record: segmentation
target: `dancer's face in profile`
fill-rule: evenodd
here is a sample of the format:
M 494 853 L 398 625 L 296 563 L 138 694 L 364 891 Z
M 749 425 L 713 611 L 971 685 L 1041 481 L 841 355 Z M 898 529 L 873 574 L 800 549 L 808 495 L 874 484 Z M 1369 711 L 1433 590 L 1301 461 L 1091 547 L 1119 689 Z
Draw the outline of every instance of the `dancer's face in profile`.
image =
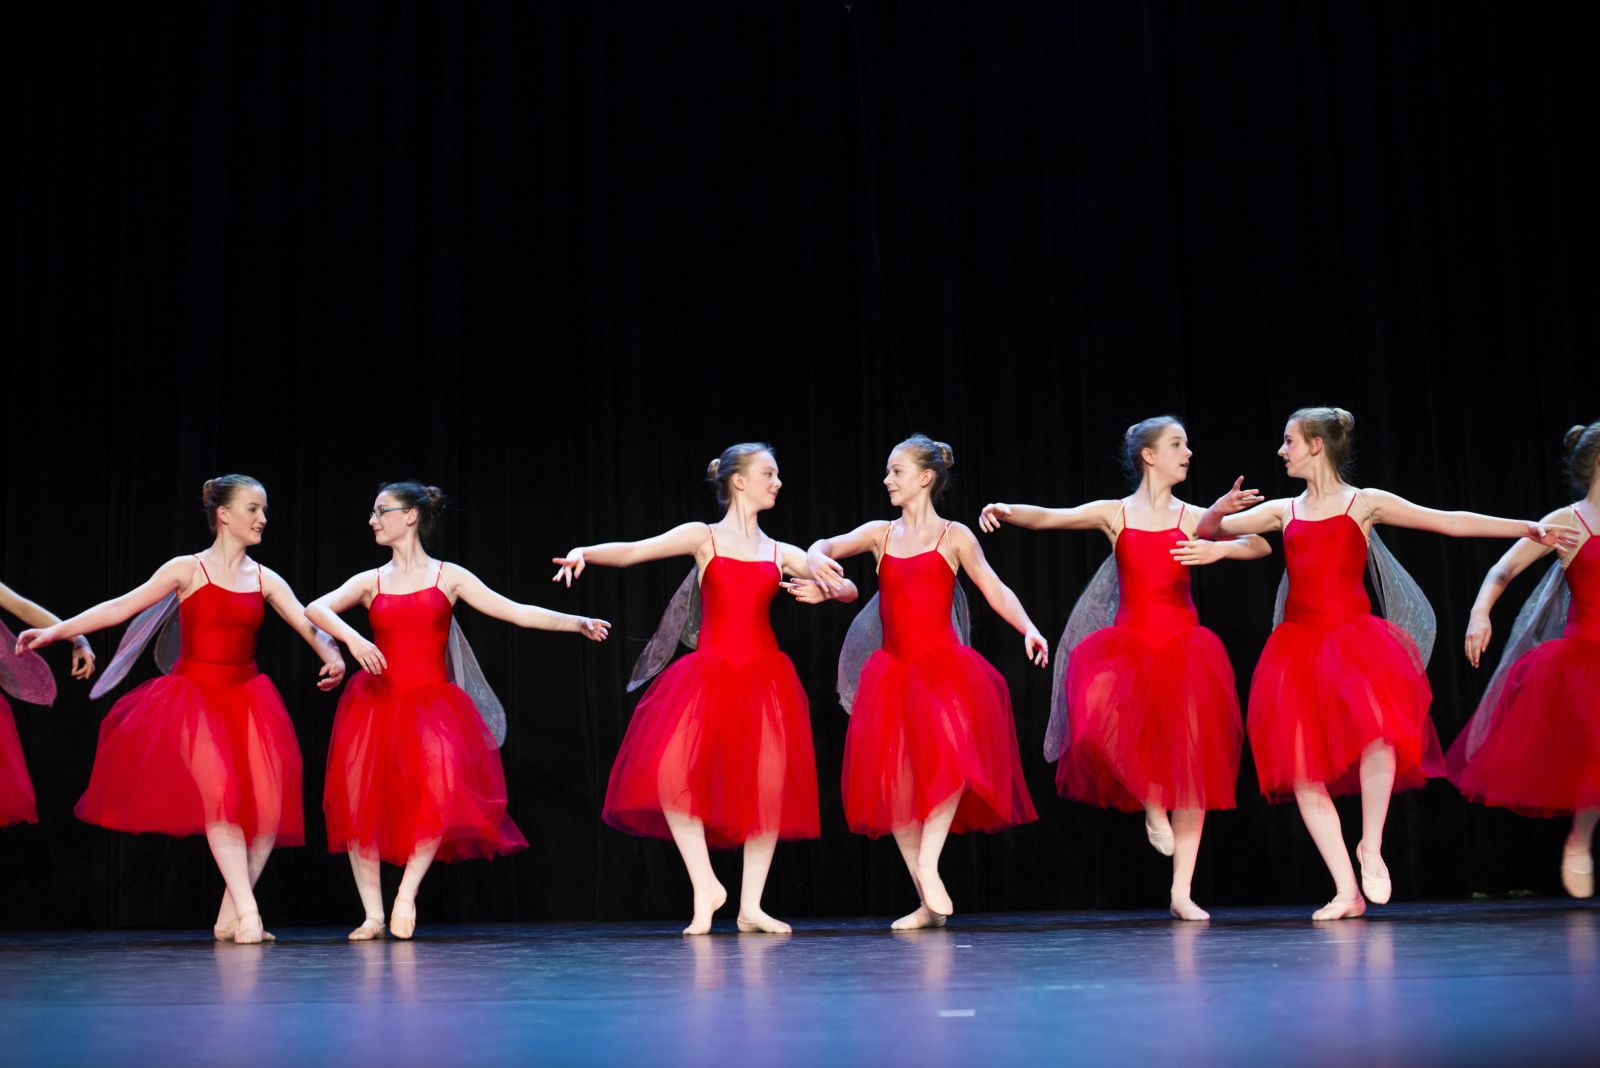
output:
M 1291 477 L 1304 479 L 1309 477 L 1317 459 L 1321 454 L 1321 439 L 1307 439 L 1303 434 L 1298 421 L 1291 421 L 1285 428 L 1283 442 L 1278 451 L 1278 455 L 1285 461 L 1286 473 Z
M 372 511 L 369 516 L 369 528 L 373 530 L 377 545 L 391 545 L 402 540 L 406 533 L 415 522 L 415 509 L 406 506 L 390 493 L 384 492 L 375 497 Z
M 267 498 L 264 488 L 253 484 L 237 488 L 228 503 L 217 508 L 217 518 L 219 531 L 224 528 L 247 545 L 260 545 L 267 521 Z
M 883 483 L 888 491 L 890 504 L 897 507 L 903 507 L 927 490 L 934 480 L 934 472 L 918 465 L 907 451 L 898 449 L 890 454 L 886 467 L 886 473 Z
M 765 510 L 774 506 L 782 483 L 775 458 L 768 451 L 760 451 L 750 458 L 742 471 L 738 472 L 732 480 L 734 490 L 748 505 L 756 510 Z
M 1171 485 L 1186 481 L 1192 452 L 1188 446 L 1186 431 L 1181 424 L 1173 423 L 1164 428 L 1155 445 L 1142 450 L 1142 455 L 1152 474 Z

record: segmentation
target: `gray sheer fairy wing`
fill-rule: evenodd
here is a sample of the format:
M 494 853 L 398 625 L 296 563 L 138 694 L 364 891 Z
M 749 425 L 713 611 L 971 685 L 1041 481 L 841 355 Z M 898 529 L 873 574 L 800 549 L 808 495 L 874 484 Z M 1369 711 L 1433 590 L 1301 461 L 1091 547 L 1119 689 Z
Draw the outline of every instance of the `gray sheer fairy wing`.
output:
M 18 700 L 37 705 L 52 705 L 57 695 L 56 681 L 48 665 L 37 652 L 31 651 L 18 655 L 14 653 L 17 637 L 4 623 L 0 621 L 0 689 Z
M 1467 730 L 1465 757 L 1470 760 L 1485 740 L 1491 735 L 1511 668 L 1523 655 L 1544 642 L 1561 636 L 1566 625 L 1570 602 L 1570 592 L 1561 563 L 1556 561 L 1532 592 L 1518 613 L 1499 661 Z
M 477 708 L 497 748 L 503 745 L 507 731 L 507 721 L 504 707 L 486 680 L 468 641 L 458 622 L 452 618 L 447 647 L 447 665 L 450 681 L 467 693 Z
M 1286 570 L 1281 578 L 1276 594 L 1272 624 L 1274 629 L 1283 622 L 1288 590 L 1288 578 Z
M 90 692 L 91 699 L 98 699 L 123 680 L 146 647 L 169 622 L 174 624 L 172 630 L 175 636 L 179 629 L 176 623 L 179 603 L 176 593 L 172 593 L 140 613 L 130 623 L 113 657 Z M 175 656 L 161 667 L 163 672 L 168 672 Z
M 1405 631 L 1411 638 L 1421 657 L 1420 667 L 1425 668 L 1430 660 L 1437 634 L 1437 622 L 1435 612 L 1423 591 L 1373 531 L 1368 538 L 1368 569 L 1378 600 L 1378 613 Z
M 971 646 L 971 628 L 969 604 L 967 597 L 959 581 L 954 586 L 952 602 L 952 623 L 961 644 Z
M 1119 603 L 1120 588 L 1114 556 L 1108 556 L 1079 597 L 1069 617 L 1056 649 L 1052 680 L 1051 712 L 1044 740 L 1044 757 L 1049 762 L 1055 762 L 1063 755 L 1070 742 L 1070 715 L 1065 688 L 1069 662 L 1073 649 L 1092 633 L 1114 624 Z
M 837 690 L 840 702 L 847 714 L 852 711 L 860 676 L 866 662 L 882 645 L 882 627 L 879 609 L 879 596 L 875 593 L 860 610 L 850 624 L 841 650 L 838 663 Z
M 701 615 L 700 593 L 697 568 L 692 567 L 670 600 L 654 633 L 637 659 L 626 689 L 631 692 L 646 684 L 672 660 L 680 643 L 692 650 L 697 646 Z

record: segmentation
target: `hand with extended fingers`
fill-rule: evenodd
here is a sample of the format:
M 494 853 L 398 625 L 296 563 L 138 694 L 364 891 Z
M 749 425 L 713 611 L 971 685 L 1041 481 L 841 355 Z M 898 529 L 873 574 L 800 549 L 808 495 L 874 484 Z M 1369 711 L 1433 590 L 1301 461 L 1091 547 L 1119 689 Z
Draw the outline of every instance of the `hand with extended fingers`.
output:
M 784 581 L 780 584 L 794 599 L 797 603 L 813 605 L 824 603 L 835 598 L 836 591 L 817 582 L 808 579 L 795 578 Z
M 333 656 L 325 660 L 323 666 L 319 672 L 318 690 L 329 691 L 337 688 L 341 683 L 347 671 L 347 666 L 342 656 L 335 652 Z
M 1474 668 L 1479 666 L 1481 655 L 1488 645 L 1492 635 L 1492 627 L 1488 614 L 1474 612 L 1470 618 L 1465 640 L 1465 655 Z
M 1170 552 L 1173 558 L 1179 563 L 1185 566 L 1202 566 L 1223 559 L 1227 552 L 1225 543 L 1205 540 L 1187 539 L 1177 543 Z
M 1241 474 L 1229 491 L 1222 496 L 1212 505 L 1212 509 L 1223 514 L 1232 514 L 1262 503 L 1265 499 L 1256 488 L 1242 488 L 1243 478 Z
M 376 645 L 364 638 L 357 636 L 346 643 L 351 653 L 364 670 L 373 676 L 381 675 L 387 666 L 386 659 Z
M 1012 516 L 1012 511 L 1009 505 L 1001 503 L 990 503 L 985 506 L 980 513 L 978 524 L 981 530 L 986 533 L 993 532 L 1001 528 L 1003 518 Z
M 573 548 L 566 556 L 552 558 L 552 562 L 560 568 L 552 578 L 552 582 L 563 582 L 569 589 L 574 579 L 581 575 L 585 567 L 584 550 L 580 548 Z
M 44 628 L 30 628 L 22 631 L 17 638 L 14 653 L 20 655 L 25 652 L 43 648 L 58 640 L 58 630 L 56 625 Z
M 830 595 L 838 592 L 844 588 L 845 577 L 842 567 L 833 559 L 819 552 L 812 552 L 807 555 L 808 568 L 815 582 L 826 588 Z
M 1564 551 L 1569 551 L 1577 547 L 1580 539 L 1580 531 L 1575 527 L 1551 524 L 1544 524 L 1529 520 L 1525 537 L 1542 545 Z

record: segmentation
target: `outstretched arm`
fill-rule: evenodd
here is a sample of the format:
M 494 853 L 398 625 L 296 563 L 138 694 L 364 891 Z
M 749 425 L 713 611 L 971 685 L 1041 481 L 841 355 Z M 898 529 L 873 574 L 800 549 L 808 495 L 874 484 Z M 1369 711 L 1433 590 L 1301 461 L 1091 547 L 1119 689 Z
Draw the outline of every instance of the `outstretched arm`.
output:
M 305 609 L 285 580 L 274 571 L 258 563 L 261 571 L 264 597 L 285 622 L 311 646 L 323 663 L 319 673 L 318 688 L 325 691 L 334 689 L 343 681 L 347 668 L 336 641 L 329 633 L 314 626 L 307 617 Z
M 1031 620 L 1015 594 L 999 577 L 988 564 L 981 547 L 972 531 L 963 524 L 956 522 L 951 525 L 948 537 L 955 549 L 959 561 L 992 608 L 1015 629 L 1024 636 L 1025 653 L 1034 664 L 1043 667 L 1048 663 L 1048 644 Z
M 552 558 L 559 568 L 551 581 L 562 582 L 569 587 L 574 579 L 580 576 L 588 564 L 617 567 L 627 567 L 647 561 L 685 555 L 696 555 L 709 538 L 709 527 L 705 523 L 689 522 L 650 538 L 629 542 L 611 542 L 590 546 L 573 547 L 565 556 Z
M 30 626 L 37 628 L 49 627 L 63 622 L 56 615 L 34 602 L 18 594 L 0 582 L 0 610 L 4 610 Z M 71 663 L 71 677 L 81 679 L 88 679 L 95 671 L 95 656 L 86 637 L 79 635 L 74 639 L 74 646 Z
M 144 583 L 127 593 L 101 603 L 64 621 L 39 629 L 29 629 L 19 635 L 17 649 L 19 653 L 27 649 L 37 649 L 63 639 L 72 638 L 119 624 L 159 601 L 168 594 L 178 593 L 192 584 L 197 566 L 193 556 L 181 556 L 167 562 Z
M 815 541 L 807 551 L 807 565 L 810 576 L 837 596 L 847 581 L 837 560 L 871 551 L 882 537 L 889 524 L 886 520 L 873 520 L 863 524 L 848 533 Z
M 364 571 L 353 576 L 337 589 L 313 601 L 304 611 L 307 621 L 344 644 L 357 661 L 369 674 L 380 675 L 387 665 L 385 657 L 379 649 L 341 619 L 340 614 L 360 604 L 368 603 L 373 589 L 374 571 Z
M 980 529 L 987 533 L 997 531 L 1003 523 L 1033 530 L 1059 529 L 1066 530 L 1098 530 L 1109 536 L 1113 536 L 1115 519 L 1120 503 L 1113 500 L 1098 500 L 1074 507 L 1053 508 L 1024 504 L 990 503 L 981 510 L 978 522 Z
M 1526 539 L 1517 542 L 1491 567 L 1481 585 L 1469 614 L 1469 621 L 1465 641 L 1465 656 L 1476 669 L 1492 637 L 1491 610 L 1511 581 L 1535 562 L 1552 551 L 1551 547 Z M 1562 508 L 1548 514 L 1539 522 L 1547 528 L 1571 524 L 1573 517 L 1571 508 Z
M 452 600 L 458 599 L 484 614 L 525 628 L 552 631 L 576 632 L 594 641 L 604 641 L 611 625 L 605 620 L 557 612 L 536 606 L 515 602 L 491 589 L 471 572 L 456 564 L 444 564 L 441 569 L 440 585 Z
M 1417 505 L 1388 491 L 1373 489 L 1360 490 L 1359 499 L 1364 502 L 1369 522 L 1422 530 L 1457 537 L 1527 538 L 1546 547 L 1574 548 L 1578 542 L 1579 532 L 1576 527 L 1525 520 L 1506 519 L 1464 511 L 1444 511 Z
M 797 576 L 797 580 L 785 581 L 781 584 L 797 602 L 805 604 L 819 604 L 831 600 L 847 603 L 855 601 L 859 595 L 858 587 L 850 580 L 846 579 L 836 588 L 815 581 L 809 566 L 807 554 L 796 546 L 786 543 L 779 543 L 781 574 Z

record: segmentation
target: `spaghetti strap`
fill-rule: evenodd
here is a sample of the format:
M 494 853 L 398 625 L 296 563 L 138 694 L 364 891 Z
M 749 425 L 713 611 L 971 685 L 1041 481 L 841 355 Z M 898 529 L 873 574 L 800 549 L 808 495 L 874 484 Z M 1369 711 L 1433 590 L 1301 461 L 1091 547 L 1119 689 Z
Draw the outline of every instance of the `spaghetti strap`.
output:
M 1585 530 L 1591 537 L 1594 536 L 1594 531 L 1590 528 L 1575 504 L 1572 509 L 1575 515 L 1583 526 Z
M 435 587 L 439 586 L 442 576 L 442 569 L 444 565 L 444 561 L 439 561 L 434 585 Z
M 379 568 L 374 570 L 374 575 L 375 595 L 381 594 L 381 568 Z
M 710 539 L 714 558 L 718 555 L 715 541 L 714 528 L 708 523 L 708 535 Z
M 194 558 L 196 561 L 206 579 L 208 584 L 212 584 L 209 574 L 201 558 L 198 554 L 194 554 Z
M 882 560 L 887 556 L 887 546 L 892 529 L 893 520 L 886 523 L 884 534 L 880 546 L 880 551 L 878 555 L 877 568 L 881 569 Z
M 1122 498 L 1119 503 L 1118 527 L 1112 534 L 1119 536 L 1122 531 L 1126 529 L 1126 500 Z
M 258 592 L 264 594 L 264 573 L 261 565 L 257 561 L 258 577 Z
M 1180 513 L 1177 519 L 1176 524 L 1181 533 L 1182 527 L 1182 521 L 1186 511 L 1187 504 L 1180 502 Z
M 1290 502 L 1291 516 L 1291 520 L 1297 519 L 1297 515 L 1295 509 L 1295 501 L 1292 497 Z
M 773 561 L 775 566 L 779 566 L 781 572 L 781 566 L 779 558 L 779 552 L 780 544 L 774 539 L 774 552 Z
M 1347 504 L 1344 514 L 1348 515 L 1356 500 L 1359 494 L 1360 490 L 1354 490 L 1350 499 L 1350 500 Z
M 936 542 L 932 550 L 938 551 L 944 539 L 954 520 L 947 520 L 939 538 Z

